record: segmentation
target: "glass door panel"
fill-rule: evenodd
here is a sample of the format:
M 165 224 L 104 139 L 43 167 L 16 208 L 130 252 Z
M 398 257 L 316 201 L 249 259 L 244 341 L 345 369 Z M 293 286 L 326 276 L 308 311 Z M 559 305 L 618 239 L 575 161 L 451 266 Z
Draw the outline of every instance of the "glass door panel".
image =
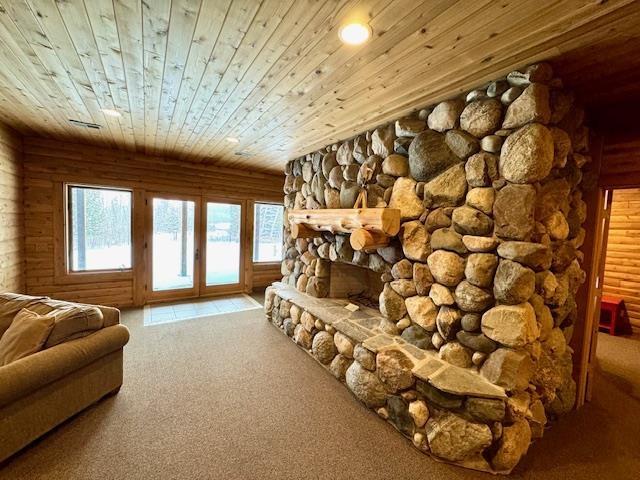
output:
M 152 276 L 151 283 L 153 292 L 194 289 L 196 285 L 195 276 L 195 266 L 197 255 L 195 236 L 196 228 L 195 222 L 196 216 L 196 205 L 195 201 L 159 198 L 152 198 Z
M 242 208 L 241 204 L 228 203 L 206 202 L 206 248 L 205 287 L 209 287 L 221 285 L 232 285 L 240 283 L 241 256 L 241 238 Z

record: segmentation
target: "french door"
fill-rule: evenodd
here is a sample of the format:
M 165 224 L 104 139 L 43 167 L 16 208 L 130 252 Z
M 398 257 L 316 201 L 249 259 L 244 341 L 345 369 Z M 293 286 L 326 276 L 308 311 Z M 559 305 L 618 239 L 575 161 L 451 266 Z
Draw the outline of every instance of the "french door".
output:
M 244 277 L 242 242 L 244 234 L 244 202 L 224 200 L 207 197 L 149 193 L 146 200 L 147 208 L 146 222 L 147 272 L 146 301 L 161 301 L 241 291 Z

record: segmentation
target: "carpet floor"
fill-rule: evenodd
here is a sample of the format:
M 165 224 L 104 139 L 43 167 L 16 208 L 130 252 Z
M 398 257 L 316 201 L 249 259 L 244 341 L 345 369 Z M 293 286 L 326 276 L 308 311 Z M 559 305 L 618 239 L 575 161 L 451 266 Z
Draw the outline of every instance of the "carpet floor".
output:
M 261 309 L 144 327 L 142 309 L 125 312 L 122 320 L 131 330 L 131 340 L 125 351 L 125 382 L 118 396 L 109 397 L 66 422 L 5 463 L 0 469 L 1 479 L 303 479 L 469 479 L 494 477 L 439 463 L 417 451 L 397 431 L 359 403 L 332 376 L 264 319 Z M 562 419 L 535 444 L 510 478 L 525 479 L 636 479 L 640 470 L 640 401 L 610 372 L 596 376 L 593 402 Z M 626 359 L 635 362 L 635 381 L 640 384 L 640 355 Z M 617 349 L 605 340 L 600 343 L 603 351 Z

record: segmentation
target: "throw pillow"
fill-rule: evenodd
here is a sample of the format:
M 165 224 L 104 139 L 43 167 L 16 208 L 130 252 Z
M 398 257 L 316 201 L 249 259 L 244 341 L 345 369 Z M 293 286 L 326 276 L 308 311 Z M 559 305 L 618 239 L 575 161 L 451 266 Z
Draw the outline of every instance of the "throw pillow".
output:
M 14 318 L 10 326 L 4 333 L 0 339 L 0 366 L 3 366 L 37 352 L 42 349 L 54 326 L 55 322 L 55 315 L 40 315 L 31 311 L 26 309 L 21 309 Z

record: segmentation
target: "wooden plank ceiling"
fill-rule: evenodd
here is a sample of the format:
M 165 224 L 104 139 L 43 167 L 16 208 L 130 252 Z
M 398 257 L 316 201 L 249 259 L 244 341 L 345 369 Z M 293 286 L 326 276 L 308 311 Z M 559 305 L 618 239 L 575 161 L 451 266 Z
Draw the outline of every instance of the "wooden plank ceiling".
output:
M 566 69 L 577 84 L 599 54 L 613 61 L 599 60 L 598 67 L 612 76 L 616 68 L 628 73 L 628 54 L 613 56 L 605 48 L 613 30 L 619 39 L 639 38 L 640 2 L 629 0 L 456 0 L 171 0 L 0 0 L 0 112 L 2 119 L 25 134 L 113 146 L 126 150 L 171 156 L 186 160 L 268 171 L 281 170 L 287 160 L 392 119 L 421 106 L 449 97 L 512 69 L 532 62 L 578 51 Z M 340 25 L 356 17 L 368 21 L 373 30 L 373 40 L 358 48 L 341 44 L 337 34 Z M 69 118 L 99 124 L 99 131 L 69 124 Z M 101 109 L 114 109 L 123 114 L 119 119 L 105 115 Z M 596 89 L 598 72 L 589 71 L 588 79 Z M 238 145 L 226 141 L 227 136 L 240 139 Z

